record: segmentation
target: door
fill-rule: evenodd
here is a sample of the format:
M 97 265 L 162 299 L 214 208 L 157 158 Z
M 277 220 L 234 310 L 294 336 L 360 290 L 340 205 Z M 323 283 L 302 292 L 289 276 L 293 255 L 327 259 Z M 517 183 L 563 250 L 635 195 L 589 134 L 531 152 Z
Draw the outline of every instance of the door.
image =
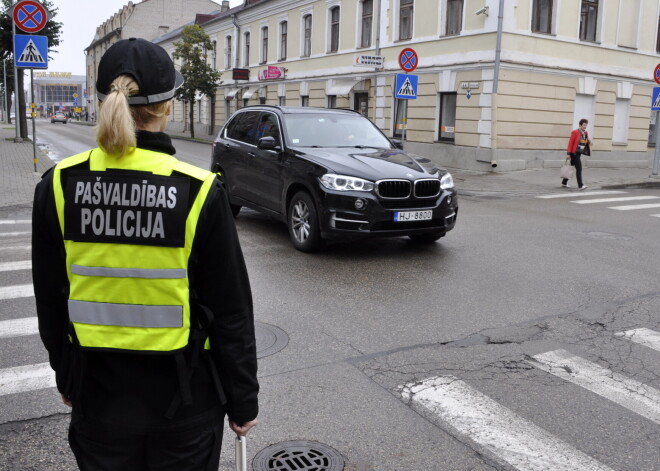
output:
M 258 111 L 240 113 L 234 116 L 227 127 L 224 138 L 216 145 L 222 146 L 219 162 L 224 171 L 223 179 L 233 203 L 237 204 L 235 197 L 250 201 L 255 201 L 254 189 L 255 183 L 251 168 L 256 149 L 256 139 L 255 130 L 258 124 L 259 113 Z
M 254 178 L 254 192 L 255 202 L 265 208 L 278 212 L 282 212 L 282 195 L 284 183 L 282 177 L 282 143 L 281 128 L 277 115 L 271 112 L 262 112 L 260 116 L 256 134 L 257 143 L 261 137 L 273 137 L 281 150 L 255 149 L 255 156 L 251 162 L 251 173 Z
M 368 117 L 368 107 L 369 109 L 368 101 L 368 97 L 369 99 L 368 93 L 364 92 L 354 93 L 354 110 L 359 112 L 366 117 Z

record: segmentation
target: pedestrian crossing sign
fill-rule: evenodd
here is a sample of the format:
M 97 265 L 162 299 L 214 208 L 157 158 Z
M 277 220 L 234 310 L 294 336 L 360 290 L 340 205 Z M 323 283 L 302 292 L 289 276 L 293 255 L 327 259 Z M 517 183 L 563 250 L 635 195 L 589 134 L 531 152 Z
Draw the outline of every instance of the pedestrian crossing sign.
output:
M 17 68 L 37 68 L 44 69 L 48 68 L 48 40 L 47 36 L 22 35 L 15 35 L 14 46 L 14 56 Z
M 398 99 L 417 99 L 418 75 L 404 74 L 396 74 L 395 91 L 395 97 Z
M 653 90 L 652 95 L 651 110 L 656 111 L 660 111 L 660 87 L 654 87 Z

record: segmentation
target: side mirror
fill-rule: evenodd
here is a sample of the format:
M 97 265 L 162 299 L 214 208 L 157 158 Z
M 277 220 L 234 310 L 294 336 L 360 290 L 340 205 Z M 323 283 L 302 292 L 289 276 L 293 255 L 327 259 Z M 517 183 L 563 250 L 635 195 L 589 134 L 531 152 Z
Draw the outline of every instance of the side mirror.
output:
M 266 136 L 268 137 L 263 137 L 258 140 L 257 145 L 258 149 L 271 150 L 276 151 L 281 149 L 278 143 L 275 138 L 271 136 Z
M 401 140 L 397 139 L 391 139 L 392 144 L 398 149 L 403 150 L 403 143 Z

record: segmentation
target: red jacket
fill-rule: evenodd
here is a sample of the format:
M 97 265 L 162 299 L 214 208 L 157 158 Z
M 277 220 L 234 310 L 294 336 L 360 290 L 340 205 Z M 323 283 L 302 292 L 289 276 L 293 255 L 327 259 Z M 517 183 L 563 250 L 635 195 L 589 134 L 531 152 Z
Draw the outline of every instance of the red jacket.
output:
M 581 139 L 581 134 L 580 129 L 576 129 L 571 132 L 571 134 L 568 145 L 567 153 L 572 154 L 576 153 L 579 142 Z M 587 147 L 589 147 L 589 140 L 588 131 L 585 131 L 585 135 L 587 140 Z

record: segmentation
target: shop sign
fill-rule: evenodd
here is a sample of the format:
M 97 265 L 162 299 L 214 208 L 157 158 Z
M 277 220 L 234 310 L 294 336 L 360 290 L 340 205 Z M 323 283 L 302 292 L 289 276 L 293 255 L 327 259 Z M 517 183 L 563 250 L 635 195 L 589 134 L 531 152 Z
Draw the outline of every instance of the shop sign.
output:
M 480 82 L 461 82 L 461 88 L 464 89 L 478 89 L 480 86 Z
M 354 66 L 373 67 L 383 67 L 384 60 L 384 56 L 370 55 L 359 55 L 355 54 L 354 57 Z
M 232 69 L 232 79 L 235 80 L 249 80 L 250 70 L 248 69 L 243 69 L 236 68 Z
M 271 80 L 284 79 L 285 77 L 286 69 L 283 67 L 272 66 L 268 66 L 267 69 L 259 71 L 258 75 L 258 79 L 261 81 Z

